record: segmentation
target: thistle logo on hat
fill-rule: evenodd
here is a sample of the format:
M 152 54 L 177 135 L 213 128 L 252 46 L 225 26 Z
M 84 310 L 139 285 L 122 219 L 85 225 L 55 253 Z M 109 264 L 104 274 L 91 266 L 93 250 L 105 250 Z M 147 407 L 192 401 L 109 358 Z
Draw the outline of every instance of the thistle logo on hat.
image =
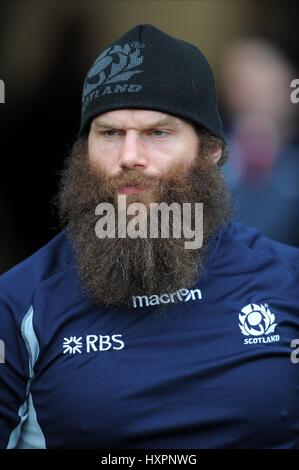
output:
M 124 46 L 118 45 L 108 48 L 98 57 L 88 73 L 85 82 L 83 94 L 84 98 L 82 106 L 84 108 L 94 99 L 101 95 L 126 92 L 136 92 L 142 89 L 142 84 L 125 84 L 133 75 L 141 73 L 143 70 L 139 67 L 143 61 L 143 55 L 141 55 L 141 50 L 146 45 L 139 42 L 134 42 L 130 44 L 126 43 Z
M 104 49 L 95 61 L 88 72 L 85 80 L 82 99 L 81 125 L 79 135 L 86 133 L 92 120 L 97 116 L 106 112 L 119 109 L 146 109 L 168 113 L 189 121 L 198 126 L 202 126 L 224 141 L 222 126 L 218 110 L 213 73 L 207 60 L 197 47 L 182 40 L 173 37 L 153 26 L 148 24 L 135 26 L 112 44 Z

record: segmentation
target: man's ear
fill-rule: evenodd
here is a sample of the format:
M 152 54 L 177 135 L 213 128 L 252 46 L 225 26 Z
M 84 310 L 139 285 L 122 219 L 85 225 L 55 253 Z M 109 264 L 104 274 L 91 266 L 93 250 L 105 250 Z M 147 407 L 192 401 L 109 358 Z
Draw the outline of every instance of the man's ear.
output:
M 216 165 L 219 161 L 222 155 L 222 146 L 219 144 L 215 144 L 214 148 L 210 151 L 210 155 L 209 155 L 211 162 L 215 164 Z

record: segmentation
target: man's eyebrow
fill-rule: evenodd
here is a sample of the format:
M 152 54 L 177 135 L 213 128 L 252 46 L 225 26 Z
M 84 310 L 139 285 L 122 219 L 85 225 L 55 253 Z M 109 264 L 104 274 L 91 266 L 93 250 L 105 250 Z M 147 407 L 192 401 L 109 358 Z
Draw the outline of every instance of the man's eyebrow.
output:
M 171 117 L 166 117 L 151 122 L 145 125 L 144 127 L 148 129 L 151 128 L 159 127 L 167 125 L 169 125 L 173 127 L 177 127 L 177 121 Z M 97 127 L 106 128 L 110 128 L 114 129 L 118 128 L 118 126 L 107 121 L 99 119 L 95 120 L 94 119 L 94 123 Z
M 106 122 L 99 120 L 94 120 L 93 123 L 95 125 L 98 127 L 113 128 L 115 128 L 115 126 Z
M 177 121 L 174 119 L 170 117 L 167 117 L 163 118 L 153 121 L 147 125 L 145 126 L 149 128 L 153 128 L 155 127 L 169 125 L 173 126 L 177 126 Z

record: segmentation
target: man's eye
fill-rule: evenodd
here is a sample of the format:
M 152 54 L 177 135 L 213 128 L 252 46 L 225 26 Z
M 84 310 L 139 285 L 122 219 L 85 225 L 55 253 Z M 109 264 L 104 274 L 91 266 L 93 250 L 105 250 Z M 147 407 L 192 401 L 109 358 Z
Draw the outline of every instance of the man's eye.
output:
M 113 129 L 108 129 L 110 130 L 102 131 L 101 134 L 108 137 L 112 137 L 118 135 L 118 132 L 117 131 Z
M 167 133 L 166 131 L 162 130 L 154 130 L 153 129 L 152 134 L 158 137 L 164 137 Z

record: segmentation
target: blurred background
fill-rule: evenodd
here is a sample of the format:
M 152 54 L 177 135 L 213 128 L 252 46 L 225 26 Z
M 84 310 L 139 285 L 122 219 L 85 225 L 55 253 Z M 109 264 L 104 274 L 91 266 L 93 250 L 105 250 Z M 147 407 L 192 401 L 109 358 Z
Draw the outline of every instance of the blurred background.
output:
M 1 159 L 0 182 L 0 273 L 5 271 L 28 256 L 52 238 L 58 231 L 57 221 L 50 202 L 56 191 L 63 160 L 76 137 L 79 125 L 81 92 L 85 74 L 101 49 L 138 23 L 151 23 L 168 33 L 197 45 L 207 57 L 215 72 L 221 110 L 231 153 L 230 161 L 223 169 L 237 209 L 236 218 L 259 229 L 270 237 L 283 242 L 299 246 L 299 122 L 296 105 L 290 102 L 290 80 L 299 77 L 298 35 L 296 3 L 288 1 L 232 0 L 165 0 L 32 1 L 1 1 L 0 8 L 0 78 L 5 82 L 5 104 L 0 104 L 0 141 Z

